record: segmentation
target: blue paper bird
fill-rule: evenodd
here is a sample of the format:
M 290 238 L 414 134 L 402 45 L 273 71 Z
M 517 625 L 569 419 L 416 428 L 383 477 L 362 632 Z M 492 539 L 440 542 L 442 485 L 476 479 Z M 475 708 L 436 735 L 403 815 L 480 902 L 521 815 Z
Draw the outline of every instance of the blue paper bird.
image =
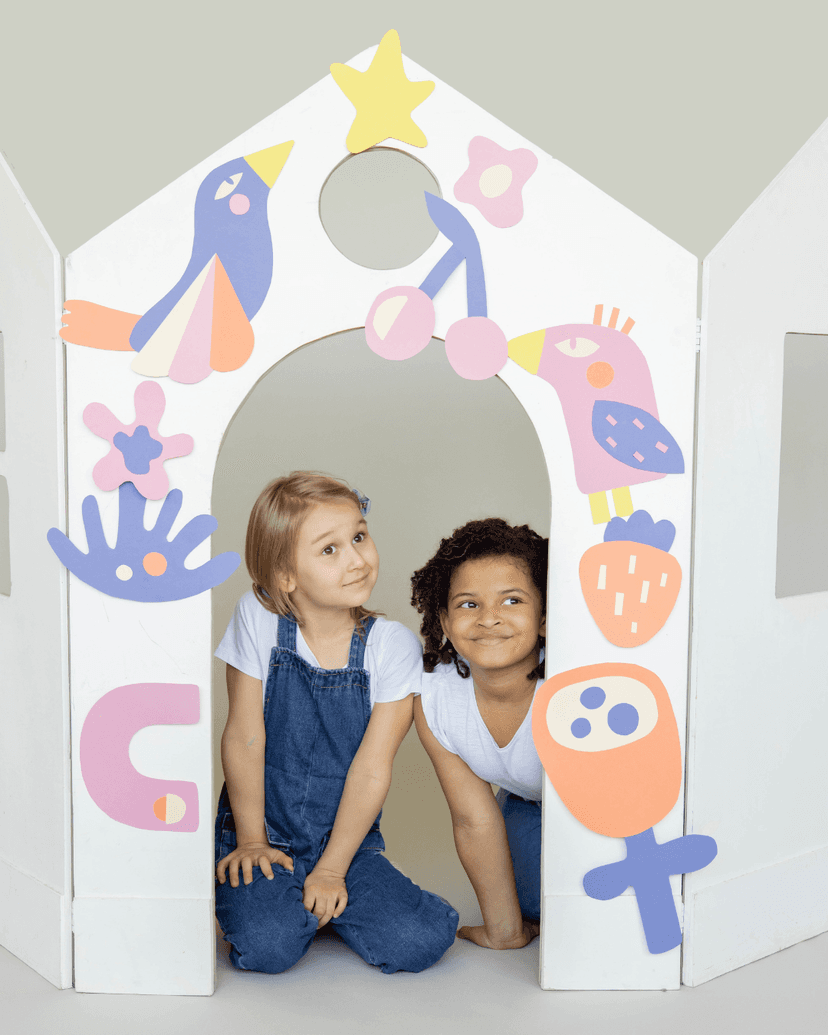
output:
M 200 381 L 213 370 L 235 370 L 247 360 L 253 348 L 253 333 L 249 321 L 257 313 L 267 294 L 272 279 L 273 253 L 267 214 L 268 196 L 293 146 L 292 141 L 229 161 L 208 173 L 199 188 L 195 202 L 193 250 L 188 264 L 178 283 L 141 317 L 79 300 L 67 301 L 61 337 L 68 341 L 102 349 L 139 352 L 131 367 L 138 374 L 155 377 L 168 376 L 184 384 Z

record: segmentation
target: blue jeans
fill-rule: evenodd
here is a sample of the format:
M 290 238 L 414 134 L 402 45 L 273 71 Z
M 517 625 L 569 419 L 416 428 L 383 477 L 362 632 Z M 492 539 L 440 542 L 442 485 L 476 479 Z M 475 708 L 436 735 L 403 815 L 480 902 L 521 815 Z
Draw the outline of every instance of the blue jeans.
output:
M 292 967 L 307 951 L 319 925 L 315 916 L 304 908 L 302 901 L 305 878 L 322 854 L 333 826 L 348 771 L 370 720 L 370 675 L 364 667 L 364 649 L 374 618 L 366 619 L 364 636 L 354 629 L 347 668 L 321 670 L 304 661 L 296 651 L 296 623 L 281 616 L 265 689 L 265 824 L 270 843 L 293 857 L 294 872 L 274 865 L 274 880 L 268 880 L 256 866 L 251 885 L 216 884 L 216 916 L 230 946 L 231 963 L 241 969 L 278 973 Z M 437 961 L 454 941 L 459 914 L 441 898 L 414 885 L 380 853 L 384 847 L 378 816 L 352 861 L 345 879 L 349 900 L 341 917 L 329 921 L 347 944 L 365 960 L 387 972 L 424 970 Z M 220 797 L 216 822 L 215 863 L 236 848 L 235 824 L 225 786 Z
M 497 795 L 497 801 L 503 815 L 512 859 L 519 902 L 524 919 L 540 923 L 540 866 L 541 844 L 541 803 L 525 800 L 501 788 Z
M 439 896 L 421 889 L 396 869 L 377 849 L 359 849 L 347 873 L 348 904 L 341 916 L 329 922 L 348 945 L 368 963 L 380 967 L 385 974 L 401 971 L 420 972 L 438 961 L 454 941 L 459 914 Z M 236 968 L 278 974 L 292 967 L 308 950 L 319 925 L 316 917 L 303 907 L 302 898 L 307 869 L 303 858 L 294 858 L 294 872 L 273 864 L 274 880 L 269 880 L 254 866 L 252 883 L 232 887 L 228 878 L 223 885 L 216 882 L 216 916 L 230 946 L 230 960 Z M 228 846 L 221 851 L 222 856 L 233 850 Z

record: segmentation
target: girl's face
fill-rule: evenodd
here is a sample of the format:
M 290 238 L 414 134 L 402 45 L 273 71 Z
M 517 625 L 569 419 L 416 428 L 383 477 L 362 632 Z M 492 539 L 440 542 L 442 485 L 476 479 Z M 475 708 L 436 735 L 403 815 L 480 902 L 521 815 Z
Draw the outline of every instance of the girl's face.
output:
M 299 531 L 295 557 L 295 576 L 284 578 L 283 587 L 291 596 L 292 601 L 302 615 L 333 610 L 346 610 L 366 603 L 377 580 L 379 564 L 377 549 L 368 531 L 365 519 L 356 504 L 344 502 L 318 504 L 308 512 Z
M 524 562 L 508 555 L 467 560 L 454 571 L 450 583 L 447 607 L 440 615 L 443 631 L 458 653 L 468 661 L 472 670 L 504 672 L 510 668 L 531 671 L 537 663 L 537 640 L 546 630 L 542 599 Z

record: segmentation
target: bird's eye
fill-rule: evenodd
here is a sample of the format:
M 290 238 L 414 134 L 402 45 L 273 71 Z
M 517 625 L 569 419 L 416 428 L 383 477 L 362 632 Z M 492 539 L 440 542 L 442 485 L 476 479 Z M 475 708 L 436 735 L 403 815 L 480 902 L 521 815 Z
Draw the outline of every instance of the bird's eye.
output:
M 582 358 L 590 355 L 599 349 L 599 345 L 593 341 L 586 338 L 577 337 L 564 340 L 555 344 L 555 348 L 565 355 L 574 358 Z
M 240 172 L 232 175 L 229 179 L 224 181 L 219 187 L 215 195 L 214 200 L 219 200 L 229 195 L 238 185 L 244 173 Z

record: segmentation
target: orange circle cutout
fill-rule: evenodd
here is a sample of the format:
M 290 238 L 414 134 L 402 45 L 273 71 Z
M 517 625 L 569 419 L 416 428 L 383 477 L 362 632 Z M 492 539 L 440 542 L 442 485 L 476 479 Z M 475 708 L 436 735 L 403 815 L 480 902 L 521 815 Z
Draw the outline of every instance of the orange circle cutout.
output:
M 598 389 L 606 387 L 611 384 L 614 378 L 614 370 L 610 363 L 602 361 L 598 361 L 593 363 L 587 368 L 586 375 L 588 381 L 591 386 Z
M 152 576 L 158 576 L 163 575 L 167 568 L 167 560 L 163 555 L 157 552 L 149 552 L 143 559 L 143 566 L 146 572 Z

